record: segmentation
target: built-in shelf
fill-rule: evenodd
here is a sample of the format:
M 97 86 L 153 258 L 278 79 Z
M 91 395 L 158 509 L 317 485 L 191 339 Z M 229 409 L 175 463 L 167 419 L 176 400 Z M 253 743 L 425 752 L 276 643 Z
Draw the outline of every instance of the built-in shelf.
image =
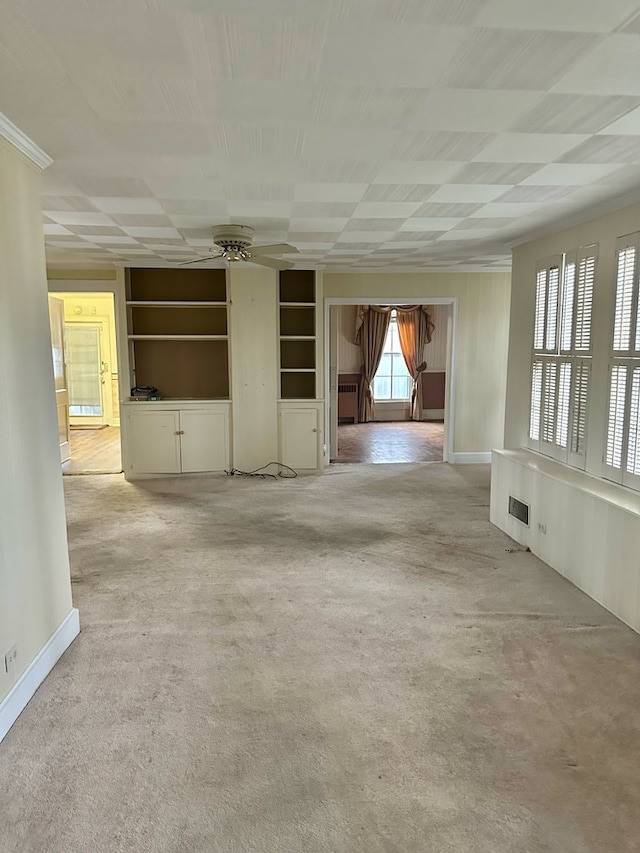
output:
M 281 272 L 279 279 L 279 331 L 280 353 L 280 400 L 303 400 L 316 399 L 316 333 L 316 298 L 315 275 L 313 271 L 290 270 Z
M 226 276 L 225 270 L 212 270 L 136 268 L 127 272 L 127 302 L 128 336 L 132 369 L 131 386 L 154 386 L 163 398 L 229 399 L 228 340 Z

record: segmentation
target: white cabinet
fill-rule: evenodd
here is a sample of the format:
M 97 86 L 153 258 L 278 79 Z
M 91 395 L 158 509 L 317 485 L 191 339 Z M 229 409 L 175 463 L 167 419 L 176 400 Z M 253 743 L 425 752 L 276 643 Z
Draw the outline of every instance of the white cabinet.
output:
M 182 472 L 189 473 L 207 471 L 220 471 L 229 467 L 228 415 L 226 411 L 192 410 L 180 411 L 181 467 Z
M 130 479 L 140 475 L 211 472 L 221 471 L 229 467 L 230 459 L 229 434 L 229 403 L 214 404 L 198 403 L 196 407 L 179 407 L 168 402 L 123 403 L 122 434 L 125 475 Z
M 311 470 L 318 470 L 322 457 L 320 418 L 321 420 L 321 405 L 316 403 L 311 404 L 297 403 L 293 404 L 279 403 L 280 435 L 280 461 L 298 471 Z

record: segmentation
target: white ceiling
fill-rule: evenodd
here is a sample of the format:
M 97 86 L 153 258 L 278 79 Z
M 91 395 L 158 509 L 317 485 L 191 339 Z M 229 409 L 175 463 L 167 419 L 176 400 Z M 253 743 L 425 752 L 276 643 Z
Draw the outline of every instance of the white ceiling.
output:
M 242 0 L 4 0 L 0 5 L 0 109 L 55 160 L 44 174 L 43 214 L 49 262 L 62 264 L 123 263 L 146 266 L 193 259 L 208 252 L 211 226 L 231 222 L 254 226 L 257 243 L 289 241 L 300 249 L 296 265 L 334 270 L 506 269 L 509 265 L 509 244 L 556 221 L 581 214 L 640 187 L 640 2 L 633 0 Z

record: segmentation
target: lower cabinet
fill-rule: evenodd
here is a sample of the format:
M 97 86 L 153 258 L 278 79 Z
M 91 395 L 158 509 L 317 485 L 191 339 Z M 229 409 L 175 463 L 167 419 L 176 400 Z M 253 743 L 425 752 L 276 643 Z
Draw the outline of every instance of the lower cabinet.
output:
M 198 408 L 167 408 L 167 403 L 123 403 L 122 434 L 125 476 L 134 478 L 138 475 L 212 472 L 221 471 L 229 467 L 230 459 L 229 434 L 229 404 L 215 404 Z
M 279 410 L 280 461 L 296 470 L 316 470 L 320 468 L 322 459 L 321 422 L 321 416 L 322 408 L 320 404 L 286 403 L 280 402 Z

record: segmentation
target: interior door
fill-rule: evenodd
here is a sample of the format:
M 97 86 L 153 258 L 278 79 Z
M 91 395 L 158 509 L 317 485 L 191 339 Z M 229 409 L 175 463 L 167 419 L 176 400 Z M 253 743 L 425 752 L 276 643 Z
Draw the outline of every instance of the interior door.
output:
M 64 304 L 62 300 L 49 297 L 49 312 L 55 387 L 61 462 L 66 462 L 71 458 L 69 433 L 69 399 L 66 372 L 65 357 L 65 341 Z

